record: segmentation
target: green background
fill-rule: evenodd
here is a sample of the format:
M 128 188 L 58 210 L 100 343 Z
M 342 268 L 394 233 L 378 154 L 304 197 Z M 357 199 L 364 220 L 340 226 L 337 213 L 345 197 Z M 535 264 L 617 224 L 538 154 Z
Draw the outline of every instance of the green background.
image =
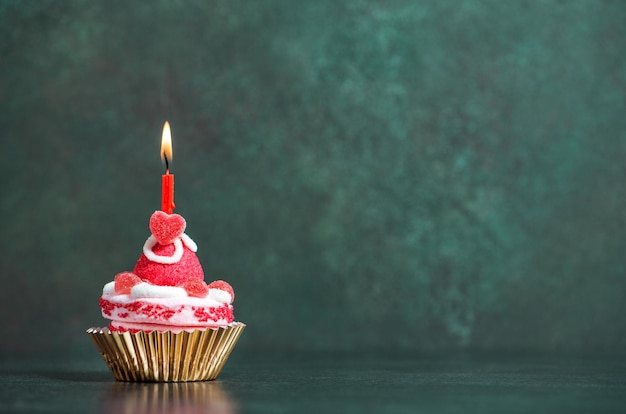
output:
M 187 233 L 197 242 L 207 281 L 223 278 L 235 287 L 235 316 L 249 325 L 238 346 L 250 350 L 352 351 L 466 349 L 588 352 L 622 350 L 626 344 L 626 2 L 605 0 L 535 1 L 468 0 L 326 1 L 0 1 L 0 275 L 0 356 L 59 353 L 97 355 L 84 330 L 104 323 L 97 304 L 101 289 L 118 271 L 131 270 L 149 233 L 148 218 L 160 205 L 160 132 L 166 118 L 172 123 L 177 212 L 187 218 Z

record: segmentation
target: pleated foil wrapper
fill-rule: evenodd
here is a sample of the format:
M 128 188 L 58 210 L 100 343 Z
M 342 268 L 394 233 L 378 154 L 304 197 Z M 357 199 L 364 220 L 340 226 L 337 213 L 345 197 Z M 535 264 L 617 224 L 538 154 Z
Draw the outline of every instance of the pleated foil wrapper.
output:
M 228 326 L 213 329 L 195 330 L 191 332 L 183 331 L 179 333 L 151 331 L 151 332 L 124 333 L 112 332 L 107 328 L 91 328 L 86 331 L 98 349 L 113 375 L 118 381 L 145 382 L 180 382 L 213 380 L 217 378 L 239 338 L 247 325 L 237 322 Z

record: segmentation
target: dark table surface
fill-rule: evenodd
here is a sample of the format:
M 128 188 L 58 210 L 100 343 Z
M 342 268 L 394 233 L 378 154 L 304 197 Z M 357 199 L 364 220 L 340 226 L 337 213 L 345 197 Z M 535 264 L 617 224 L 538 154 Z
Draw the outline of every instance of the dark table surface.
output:
M 571 413 L 626 412 L 626 364 L 622 356 L 502 355 L 470 354 L 391 356 L 369 355 L 232 355 L 217 381 L 210 382 L 157 384 L 115 382 L 99 357 L 60 361 L 36 359 L 5 361 L 0 364 L 0 412 L 191 413 L 282 412 L 404 412 L 408 413 L 523 412 L 562 412 Z

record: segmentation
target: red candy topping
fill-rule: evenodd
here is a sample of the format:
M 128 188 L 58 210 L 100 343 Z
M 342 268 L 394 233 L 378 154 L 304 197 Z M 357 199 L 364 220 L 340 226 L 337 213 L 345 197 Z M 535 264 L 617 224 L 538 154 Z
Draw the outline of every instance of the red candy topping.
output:
M 184 246 L 183 255 L 179 262 L 172 264 L 163 264 L 150 261 L 143 253 L 134 267 L 133 273 L 146 281 L 155 285 L 166 286 L 178 286 L 187 280 L 192 279 L 197 279 L 204 280 L 204 273 L 196 254 Z M 155 254 L 162 256 L 171 256 L 174 251 L 174 244 L 167 245 L 155 245 L 152 250 Z
M 194 315 L 199 322 L 204 322 L 215 321 L 221 319 L 225 319 L 231 321 L 234 319 L 232 307 L 227 306 L 223 306 L 218 308 L 201 308 L 203 307 L 194 308 Z
M 130 272 L 123 272 L 116 275 L 114 281 L 114 289 L 117 294 L 130 294 L 132 287 L 141 282 L 141 279 L 136 275 Z
M 208 294 L 209 288 L 203 280 L 199 279 L 189 279 L 181 284 L 180 287 L 184 288 L 188 295 L 194 297 L 200 297 L 200 298 L 204 297 Z
M 223 280 L 216 280 L 218 281 L 211 282 L 208 286 L 209 289 L 217 289 L 225 291 L 230 294 L 231 298 L 231 302 L 234 301 L 235 296 L 234 295 L 234 291 L 231 285 L 225 281 Z
M 159 244 L 166 245 L 171 243 L 183 233 L 186 227 L 186 222 L 184 218 L 177 214 L 168 214 L 162 211 L 155 211 L 150 218 L 149 227 L 153 236 L 155 237 Z
M 113 312 L 117 307 L 133 313 L 140 314 L 147 317 L 158 320 L 168 320 L 175 315 L 177 311 L 162 305 L 149 303 L 140 301 L 124 304 L 120 304 L 109 301 L 105 299 L 101 298 L 99 302 L 104 315 L 111 316 Z

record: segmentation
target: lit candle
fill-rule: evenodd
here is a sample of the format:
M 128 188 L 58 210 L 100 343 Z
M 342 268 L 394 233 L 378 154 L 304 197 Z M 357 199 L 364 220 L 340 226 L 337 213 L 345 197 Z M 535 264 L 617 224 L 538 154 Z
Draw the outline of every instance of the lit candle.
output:
M 171 134 L 169 122 L 166 121 L 163 127 L 161 146 L 161 159 L 165 162 L 166 172 L 162 177 L 162 195 L 161 210 L 168 214 L 172 214 L 175 207 L 174 200 L 174 175 L 169 173 L 169 164 L 171 161 L 173 156 Z

